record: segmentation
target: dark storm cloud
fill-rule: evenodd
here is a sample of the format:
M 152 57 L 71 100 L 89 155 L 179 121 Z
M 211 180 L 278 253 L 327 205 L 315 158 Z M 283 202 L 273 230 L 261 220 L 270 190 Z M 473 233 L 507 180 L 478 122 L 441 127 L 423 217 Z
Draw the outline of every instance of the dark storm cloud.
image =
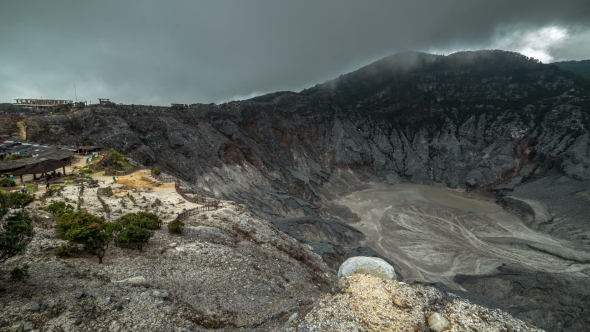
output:
M 574 59 L 589 58 L 590 4 L 587 0 L 558 1 L 429 1 L 181 1 L 127 0 L 106 1 L 20 0 L 1 2 L 0 7 L 0 101 L 10 101 L 14 98 L 36 97 L 74 99 L 74 81 L 78 89 L 78 100 L 95 100 L 99 97 L 110 98 L 117 102 L 153 104 L 167 104 L 171 102 L 216 102 L 279 90 L 299 90 L 334 77 L 392 53 L 409 50 L 436 51 L 446 52 L 463 49 L 503 47 L 515 50 L 528 50 L 548 59 Z

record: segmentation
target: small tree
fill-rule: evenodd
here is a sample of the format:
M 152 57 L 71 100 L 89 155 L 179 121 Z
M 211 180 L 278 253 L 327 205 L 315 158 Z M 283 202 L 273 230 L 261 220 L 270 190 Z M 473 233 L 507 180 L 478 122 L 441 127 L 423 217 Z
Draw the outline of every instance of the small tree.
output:
M 64 213 L 67 212 L 71 212 L 75 211 L 73 206 L 62 201 L 55 201 L 50 204 L 49 205 L 46 209 L 55 216 L 59 216 Z
M 20 193 L 12 193 L 6 194 L 0 192 L 0 262 L 3 262 L 23 251 L 34 236 L 33 221 L 27 211 L 21 210 L 34 200 L 34 196 Z M 10 209 L 21 209 L 18 211 L 8 214 Z
M 11 279 L 18 281 L 24 282 L 29 276 L 29 275 L 28 271 L 29 267 L 26 263 L 23 267 L 19 268 L 20 267 L 16 267 L 10 272 L 11 276 Z
M 175 220 L 168 224 L 168 232 L 170 233 L 181 234 L 184 226 L 184 224 L 181 220 L 177 219 L 175 219 Z
M 125 227 L 129 225 L 137 226 L 138 227 L 147 229 L 152 230 L 160 229 L 162 221 L 158 217 L 156 214 L 148 212 L 139 212 L 135 213 L 130 213 L 122 216 L 120 220 L 121 224 Z
M 16 186 L 16 183 L 8 178 L 1 178 L 0 181 L 0 187 L 12 187 Z
M 109 153 L 110 158 L 111 156 L 115 162 L 120 161 L 126 156 L 122 154 L 115 150 L 114 150 Z
M 159 166 L 155 166 L 153 169 L 154 174 L 156 175 L 160 175 L 161 173 L 161 168 Z
M 100 263 L 102 263 L 103 258 L 112 241 L 115 236 L 121 229 L 120 223 L 106 223 L 103 217 L 98 217 L 84 211 L 78 211 L 76 212 L 66 212 L 58 217 L 56 225 L 56 233 L 61 237 L 67 240 L 71 244 L 82 244 L 87 251 L 98 257 Z
M 115 239 L 115 243 L 120 246 L 134 249 L 138 249 L 141 253 L 144 245 L 147 244 L 148 240 L 153 236 L 154 232 L 144 228 L 133 225 L 126 225 L 121 232 Z

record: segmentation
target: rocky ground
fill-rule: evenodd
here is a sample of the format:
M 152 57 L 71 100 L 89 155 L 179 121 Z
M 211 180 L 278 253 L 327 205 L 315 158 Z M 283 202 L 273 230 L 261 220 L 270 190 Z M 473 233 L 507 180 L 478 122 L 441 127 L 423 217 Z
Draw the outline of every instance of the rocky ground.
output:
M 245 206 L 223 200 L 221 210 L 201 213 L 186 220 L 183 235 L 173 235 L 159 229 L 142 252 L 111 246 L 101 265 L 95 257 L 77 251 L 71 257 L 60 259 L 53 256 L 52 249 L 64 244 L 51 229 L 36 228 L 36 236 L 24 254 L 13 258 L 2 265 L 0 293 L 0 331 L 199 331 L 213 329 L 224 331 L 359 331 L 406 330 L 425 331 L 429 328 L 425 318 L 435 312 L 447 317 L 456 331 L 473 327 L 484 331 L 491 328 L 501 331 L 535 330 L 504 313 L 481 308 L 431 287 L 405 284 L 395 281 L 355 275 L 338 283 L 334 271 L 341 260 L 323 259 L 311 251 L 318 243 L 305 245 L 282 232 L 272 223 L 256 217 Z M 142 210 L 153 211 L 164 218 L 179 212 L 191 203 L 183 202 L 172 186 L 156 183 L 146 174 L 138 172 L 111 182 L 97 174 L 92 176 L 104 186 L 114 187 L 112 196 L 102 197 L 102 204 L 96 195 L 97 189 L 85 188 L 80 196 L 80 186 L 66 186 L 52 197 L 37 201 L 28 207 L 38 222 L 53 223 L 45 208 L 51 201 L 61 200 L 77 204 L 95 214 L 115 221 L 121 214 Z M 314 242 L 313 228 L 305 226 L 325 223 L 323 237 L 334 236 L 333 242 L 354 243 L 363 235 L 341 222 L 299 219 L 274 221 L 284 231 L 291 229 L 294 236 L 303 242 Z M 25 283 L 9 280 L 6 271 L 25 264 L 30 265 L 29 276 Z M 358 254 L 366 254 L 368 250 L 358 250 Z
M 444 293 L 434 288 L 417 285 L 410 285 L 394 280 L 385 280 L 371 275 L 355 274 L 350 277 L 340 279 L 340 293 L 327 295 L 318 302 L 293 331 L 441 331 L 543 331 L 501 311 L 484 308 L 464 300 L 450 293 Z M 438 327 L 432 326 L 437 320 L 441 321 Z M 438 319 L 430 318 L 437 313 Z
M 128 154 L 143 165 L 158 165 L 166 172 L 184 180 L 196 191 L 207 196 L 243 204 L 259 218 L 278 221 L 277 225 L 313 248 L 333 268 L 349 255 L 365 251 L 355 234 L 330 221 L 336 219 L 350 224 L 359 221 L 359 216 L 336 202 L 340 197 L 375 184 L 396 184 L 407 182 L 418 184 L 442 183 L 451 188 L 460 188 L 499 198 L 506 195 L 538 202 L 546 207 L 551 217 L 533 230 L 571 243 L 576 249 L 588 251 L 590 232 L 587 211 L 590 183 L 590 116 L 588 105 L 590 90 L 587 80 L 553 66 L 536 63 L 509 52 L 484 51 L 461 53 L 446 57 L 421 54 L 401 54 L 386 58 L 339 78 L 300 92 L 280 92 L 247 100 L 222 104 L 196 104 L 184 109 L 140 106 L 88 107 L 74 114 L 27 118 L 25 122 L 29 140 L 58 144 L 79 145 L 86 140 Z M 545 292 L 540 280 L 523 294 L 532 299 L 526 306 L 526 312 L 543 313 L 558 293 Z M 587 297 L 578 295 L 575 288 L 565 288 L 576 320 L 583 323 Z M 130 191 L 133 196 L 146 196 L 146 202 L 137 202 L 140 208 L 155 209 L 155 191 Z M 512 292 L 498 292 L 499 300 L 510 310 L 518 310 L 520 301 L 512 302 Z M 477 293 L 496 284 L 488 275 L 477 276 L 484 286 L 470 288 Z M 104 201 L 113 206 L 111 217 L 116 217 L 116 210 L 129 211 L 120 202 L 123 197 Z M 178 201 L 156 211 L 165 219 L 178 209 Z M 535 275 L 536 271 L 519 272 L 510 283 L 519 295 L 518 279 Z M 585 266 L 571 266 L 583 272 L 580 278 L 587 278 Z M 563 272 L 551 276 L 556 280 L 567 280 Z M 575 323 L 561 330 L 581 331 Z M 217 242 L 232 243 L 224 236 L 216 236 Z M 212 238 L 211 229 L 202 229 L 207 238 Z M 83 198 L 92 201 L 92 192 L 87 192 Z M 518 249 L 523 243 L 506 242 Z M 550 324 L 555 324 L 564 316 L 556 316 Z M 214 223 L 202 226 L 217 228 Z M 414 60 L 408 68 L 408 57 Z
M 2 266 L 3 276 L 0 298 L 0 331 L 17 331 L 20 325 L 44 331 L 197 331 L 207 328 L 235 328 L 265 330 L 279 326 L 281 318 L 303 310 L 330 289 L 334 276 L 309 249 L 279 231 L 270 224 L 254 217 L 237 206 L 227 203 L 226 207 L 214 212 L 203 213 L 189 223 L 182 236 L 169 235 L 165 230 L 158 231 L 141 253 L 115 247 L 109 248 L 103 264 L 98 264 L 97 258 L 80 253 L 65 259 L 55 258 L 51 250 L 64 242 L 56 238 L 53 230 L 36 229 L 37 234 L 24 255 L 13 258 Z M 8 281 L 6 271 L 26 263 L 30 266 L 30 278 L 24 283 Z M 134 277 L 144 277 L 135 285 L 121 281 Z
M 63 331 L 196 331 L 207 328 L 267 330 L 282 325 L 281 319 L 308 307 L 323 294 L 331 290 L 335 276 L 308 247 L 281 232 L 270 223 L 252 215 L 246 207 L 224 200 L 219 210 L 201 213 L 186 219 L 183 234 L 179 236 L 169 234 L 165 229 L 158 230 L 141 252 L 110 246 L 102 265 L 95 257 L 79 252 L 68 258 L 58 259 L 52 254 L 52 249 L 64 244 L 51 229 L 36 228 L 36 235 L 25 254 L 13 258 L 1 266 L 3 278 L 0 295 L 0 331 L 24 330 Z M 111 187 L 112 196 L 101 196 L 102 203 L 96 193 L 100 188 L 84 188 L 78 185 L 67 185 L 52 197 L 36 201 L 28 207 L 38 223 L 53 224 L 52 217 L 44 208 L 52 201 L 65 201 L 113 221 L 126 213 L 140 211 L 154 211 L 166 222 L 184 210 L 198 205 L 186 201 L 174 190 L 174 185 L 157 183 L 144 170 L 119 178 L 115 184 L 110 177 L 93 174 L 103 188 Z M 31 277 L 24 283 L 9 281 L 7 271 L 25 264 L 29 265 Z M 137 278 L 136 286 L 124 281 L 130 278 Z

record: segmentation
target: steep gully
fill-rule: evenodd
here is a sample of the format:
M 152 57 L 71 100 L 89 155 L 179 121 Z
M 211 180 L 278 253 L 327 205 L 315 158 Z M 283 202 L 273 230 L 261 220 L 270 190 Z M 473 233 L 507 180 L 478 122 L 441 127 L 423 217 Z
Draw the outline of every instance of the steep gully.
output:
M 379 254 L 391 260 L 403 277 L 422 282 L 440 282 L 484 296 L 480 301 L 492 300 L 519 318 L 541 321 L 550 330 L 577 330 L 589 322 L 583 304 L 590 303 L 589 276 L 590 221 L 587 214 L 590 197 L 590 141 L 588 131 L 589 84 L 582 78 L 510 53 L 478 52 L 444 57 L 415 54 L 396 55 L 300 93 L 283 92 L 220 105 L 193 105 L 185 109 L 140 106 L 92 107 L 70 115 L 27 119 L 27 136 L 32 140 L 77 144 L 87 140 L 125 152 L 144 165 L 159 165 L 167 172 L 181 178 L 205 194 L 246 204 L 251 210 L 299 240 L 308 243 L 333 267 L 351 254 Z M 557 295 L 563 300 L 559 306 L 543 307 Z M 417 185 L 443 184 L 447 188 L 425 189 Z M 515 197 L 501 200 L 505 211 L 492 201 L 507 195 Z M 482 202 L 456 200 L 475 198 L 486 200 Z M 552 311 L 548 318 L 542 317 L 544 310 Z M 491 292 L 488 285 L 502 285 Z M 479 209 L 472 211 L 467 207 L 479 205 Z

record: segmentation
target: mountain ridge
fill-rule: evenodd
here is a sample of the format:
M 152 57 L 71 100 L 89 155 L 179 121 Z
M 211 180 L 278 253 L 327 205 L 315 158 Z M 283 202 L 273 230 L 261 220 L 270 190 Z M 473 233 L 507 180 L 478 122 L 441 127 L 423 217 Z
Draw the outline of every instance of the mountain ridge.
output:
M 396 60 L 406 63 L 412 59 L 412 53 L 389 57 L 333 80 L 299 92 L 281 92 L 218 105 L 199 104 L 183 109 L 137 106 L 89 107 L 74 114 L 26 119 L 29 140 L 79 145 L 86 140 L 124 152 L 145 165 L 158 165 L 166 172 L 189 182 L 197 192 L 247 205 L 257 216 L 272 220 L 290 217 L 307 217 L 342 220 L 353 225 L 356 219 L 349 209 L 335 202 L 338 197 L 366 188 L 371 184 L 397 184 L 405 182 L 420 184 L 442 183 L 451 188 L 460 188 L 498 198 L 507 195 L 539 202 L 551 212 L 552 220 L 538 226 L 538 231 L 570 242 L 578 248 L 590 247 L 590 223 L 587 218 L 587 198 L 590 193 L 590 81 L 554 65 L 546 65 L 514 53 L 498 51 L 481 51 L 448 56 L 418 55 L 420 66 L 407 70 L 388 70 L 381 67 Z M 515 279 L 497 301 L 508 303 L 514 315 L 535 316 L 539 306 L 510 306 L 519 282 Z M 341 256 L 330 259 L 337 265 L 355 246 L 333 242 L 321 245 L 323 252 L 333 251 Z M 566 306 L 554 309 L 557 321 L 576 309 L 579 302 L 574 301 Z M 534 293 L 534 301 L 546 301 L 552 296 Z M 575 288 L 572 293 L 586 294 L 577 298 L 583 303 L 588 291 Z M 581 269 L 578 273 L 590 277 L 590 269 Z M 531 281 L 530 290 L 542 286 Z M 545 326 L 556 327 L 555 319 Z

